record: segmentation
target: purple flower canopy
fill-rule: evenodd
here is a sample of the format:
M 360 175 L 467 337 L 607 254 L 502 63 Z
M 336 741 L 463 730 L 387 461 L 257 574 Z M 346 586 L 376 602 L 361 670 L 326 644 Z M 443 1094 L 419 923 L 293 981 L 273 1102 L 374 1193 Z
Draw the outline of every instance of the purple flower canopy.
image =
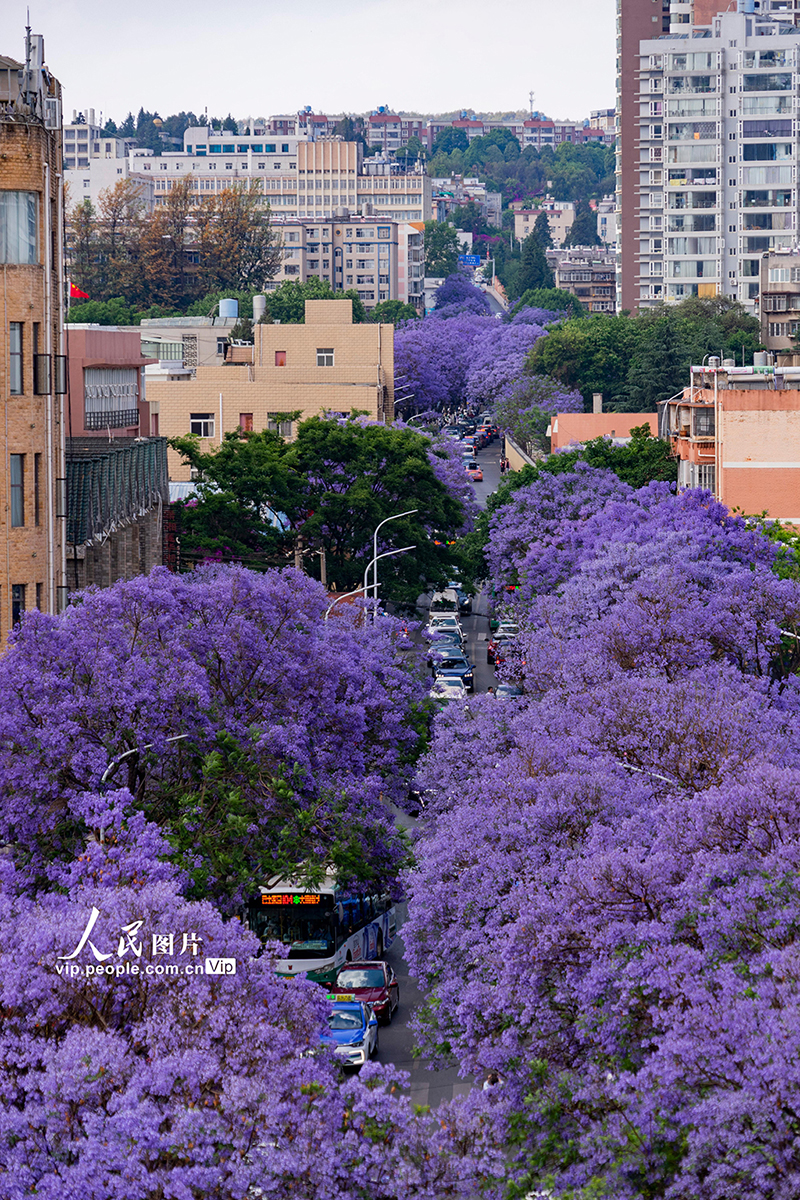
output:
M 412 970 L 434 999 L 416 1025 L 427 1050 L 450 1047 L 464 1071 L 498 1070 L 504 1078 L 504 1103 L 514 1111 L 520 1182 L 532 1191 L 545 1176 L 554 1197 L 589 1188 L 627 1200 L 649 1195 L 725 1200 L 736 1193 L 785 1198 L 800 1194 L 793 1116 L 800 1085 L 797 1012 L 800 910 L 799 584 L 775 575 L 775 544 L 701 490 L 676 495 L 663 483 L 635 490 L 608 473 L 580 464 L 570 474 L 542 474 L 492 514 L 488 554 L 494 585 L 519 584 L 506 609 L 521 624 L 519 637 L 501 672 L 524 685 L 524 698 L 506 703 L 484 695 L 438 718 L 434 741 L 417 774 L 430 802 L 417 841 L 405 942 Z
M 481 1093 L 429 1115 L 415 1109 L 401 1092 L 408 1078 L 390 1068 L 367 1065 L 358 1079 L 343 1081 L 320 1039 L 330 1009 L 321 989 L 303 979 L 275 975 L 273 951 L 209 901 L 186 898 L 195 861 L 175 848 L 182 823 L 194 829 L 201 798 L 221 772 L 224 754 L 247 757 L 238 777 L 230 779 L 220 829 L 229 850 L 237 848 L 236 818 L 255 776 L 263 814 L 242 831 L 240 851 L 268 835 L 270 813 L 288 794 L 273 786 L 279 765 L 295 765 L 294 786 L 304 792 L 309 840 L 321 835 L 329 809 L 344 813 L 353 839 L 387 868 L 402 850 L 384 800 L 405 790 L 404 764 L 417 738 L 412 718 L 426 687 L 408 663 L 401 627 L 390 620 L 362 627 L 358 609 L 342 604 L 324 621 L 328 598 L 321 586 L 294 570 L 253 575 L 243 569 L 212 567 L 178 577 L 162 571 L 92 593 L 57 618 L 29 613 L 0 664 L 2 836 L 6 851 L 0 858 L 0 1170 L 3 1196 L 124 1200 L 148 1196 L 283 1197 L 331 1194 L 346 1200 L 455 1196 L 468 1200 L 483 1182 L 504 1174 L 502 1151 L 486 1118 L 490 1103 Z M 99 786 L 108 763 L 116 758 L 132 789 Z M 165 819 L 176 804 L 183 815 L 178 825 Z
M 487 297 L 461 274 L 449 277 L 436 293 L 436 308 L 425 320 L 407 323 L 397 329 L 395 335 L 395 368 L 418 408 L 439 410 L 468 400 L 483 405 L 492 405 L 513 390 L 522 380 L 525 361 L 534 344 L 561 315 L 536 308 L 524 308 L 510 320 L 499 321 L 491 314 Z

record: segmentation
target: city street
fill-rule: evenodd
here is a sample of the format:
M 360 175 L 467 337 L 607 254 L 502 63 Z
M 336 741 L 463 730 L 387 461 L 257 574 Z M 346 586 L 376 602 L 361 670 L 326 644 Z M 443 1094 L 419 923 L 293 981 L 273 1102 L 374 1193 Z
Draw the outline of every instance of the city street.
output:
M 434 1106 L 470 1091 L 477 1081 L 460 1078 L 455 1065 L 434 1071 L 427 1058 L 414 1055 L 414 1037 L 408 1025 L 414 1012 L 423 1001 L 423 995 L 409 974 L 405 959 L 401 928 L 400 935 L 385 956 L 394 969 L 400 984 L 400 1008 L 391 1025 L 380 1029 L 378 1061 L 392 1064 L 410 1073 L 409 1094 L 414 1103 Z M 486 663 L 486 643 L 489 627 L 486 595 L 482 594 L 474 598 L 472 615 L 461 619 L 466 638 L 465 650 L 474 667 L 475 692 L 483 692 L 495 682 L 494 668 Z M 500 479 L 499 463 L 502 444 L 498 439 L 476 456 L 484 474 L 484 482 L 474 484 L 479 505 L 484 508 L 489 495 L 496 490 Z M 404 813 L 397 813 L 398 822 L 409 829 L 416 823 Z M 398 907 L 398 927 L 402 926 L 406 908 L 404 904 Z

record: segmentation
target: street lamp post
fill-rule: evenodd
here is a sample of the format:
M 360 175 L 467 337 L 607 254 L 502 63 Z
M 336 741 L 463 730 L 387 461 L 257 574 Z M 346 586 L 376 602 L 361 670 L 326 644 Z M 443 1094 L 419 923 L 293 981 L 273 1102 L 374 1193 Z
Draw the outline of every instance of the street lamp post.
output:
M 416 548 L 415 544 L 404 547 L 384 552 L 374 558 L 365 570 L 364 581 L 364 592 L 366 597 L 368 587 L 367 578 L 370 569 L 374 569 L 374 575 L 377 576 L 377 563 L 380 559 L 402 553 Z M 377 577 L 373 585 L 373 599 L 375 604 L 377 604 Z
M 377 604 L 377 588 L 378 584 L 377 565 L 378 556 L 377 543 L 378 533 L 382 526 L 391 521 L 416 513 L 419 510 L 415 509 L 391 516 L 381 521 L 375 529 L 373 535 L 373 559 L 368 568 L 374 567 L 373 584 L 373 599 Z M 365 571 L 365 595 L 366 597 L 367 576 Z
M 358 594 L 365 592 L 366 585 L 365 585 L 352 591 L 336 597 L 326 610 L 323 620 L 327 621 L 333 608 L 341 601 Z

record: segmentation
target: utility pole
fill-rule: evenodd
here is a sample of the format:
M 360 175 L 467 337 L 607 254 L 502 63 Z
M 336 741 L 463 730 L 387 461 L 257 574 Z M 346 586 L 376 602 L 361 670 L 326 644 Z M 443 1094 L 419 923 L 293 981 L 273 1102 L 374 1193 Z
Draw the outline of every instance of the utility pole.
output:
M 318 551 L 320 559 L 320 581 L 323 587 L 327 590 L 327 578 L 326 555 L 326 550 L 323 544 Z

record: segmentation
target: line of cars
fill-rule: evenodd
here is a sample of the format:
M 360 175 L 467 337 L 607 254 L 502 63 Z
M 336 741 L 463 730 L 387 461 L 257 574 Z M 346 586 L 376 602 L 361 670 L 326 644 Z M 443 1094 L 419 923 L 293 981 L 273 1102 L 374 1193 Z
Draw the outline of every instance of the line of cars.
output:
M 321 1040 L 331 1048 L 344 1067 L 358 1068 L 377 1054 L 379 1046 L 378 1029 L 379 1022 L 389 1025 L 400 1004 L 399 983 L 392 967 L 381 960 L 348 963 L 339 970 L 327 998 L 332 1002 L 328 1033 Z
M 428 661 L 435 677 L 430 693 L 431 698 L 443 706 L 453 700 L 464 699 L 468 692 L 474 692 L 474 668 L 464 650 L 465 637 L 459 618 L 459 611 L 452 608 L 448 611 L 433 611 L 438 597 L 434 597 L 428 625 L 425 631 L 429 642 Z M 440 606 L 448 602 L 446 592 L 441 594 Z M 457 593 L 452 589 L 447 589 L 454 599 Z

